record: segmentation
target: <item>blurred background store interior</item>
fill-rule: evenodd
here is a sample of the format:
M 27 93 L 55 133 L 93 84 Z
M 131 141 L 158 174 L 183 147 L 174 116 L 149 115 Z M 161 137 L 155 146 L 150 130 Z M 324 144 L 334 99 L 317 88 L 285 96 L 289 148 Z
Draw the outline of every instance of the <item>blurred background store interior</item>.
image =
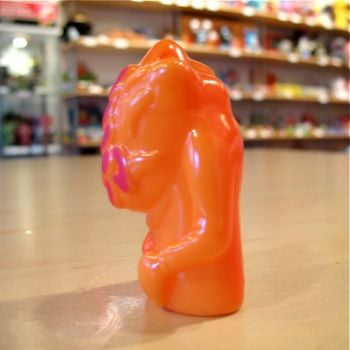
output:
M 43 156 L 58 154 L 75 154 L 98 153 L 102 135 L 101 120 L 109 89 L 119 72 L 125 65 L 138 62 L 148 49 L 161 38 L 173 38 L 183 46 L 192 58 L 209 65 L 224 82 L 230 93 L 234 114 L 240 124 L 246 147 L 288 148 L 349 151 L 349 0 L 300 1 L 284 0 L 208 0 L 110 1 L 90 0 L 86 1 L 0 1 L 0 153 L 3 158 Z

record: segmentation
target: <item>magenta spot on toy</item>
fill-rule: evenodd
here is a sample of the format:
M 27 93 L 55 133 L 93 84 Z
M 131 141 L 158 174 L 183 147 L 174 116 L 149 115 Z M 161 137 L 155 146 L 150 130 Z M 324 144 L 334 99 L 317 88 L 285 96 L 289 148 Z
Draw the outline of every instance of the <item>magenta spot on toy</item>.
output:
M 109 164 L 109 152 L 105 152 L 103 155 L 102 160 L 102 172 L 105 174 L 108 168 Z
M 128 66 L 127 66 L 123 68 L 120 72 L 118 76 L 113 85 L 112 90 L 116 87 L 121 80 L 122 80 L 126 73 L 128 68 Z
M 101 148 L 103 148 L 107 142 L 108 139 L 110 134 L 110 128 L 108 125 L 104 130 L 102 142 L 101 144 Z
M 113 92 L 119 83 L 121 82 L 125 75 L 128 69 L 128 66 L 127 66 L 123 68 L 120 72 L 118 76 L 112 86 L 112 87 L 110 91 L 110 93 L 114 93 Z
M 129 189 L 126 177 L 125 166 L 125 160 L 122 155 L 119 148 L 114 148 L 113 151 L 113 155 L 114 159 L 118 162 L 118 174 L 114 175 L 113 178 L 114 182 L 120 187 L 120 189 L 127 193 Z
M 108 104 L 103 114 L 102 119 L 102 126 L 105 127 L 107 123 L 107 125 L 108 126 L 107 122 L 110 115 L 111 114 L 110 111 L 112 107 L 110 104 Z

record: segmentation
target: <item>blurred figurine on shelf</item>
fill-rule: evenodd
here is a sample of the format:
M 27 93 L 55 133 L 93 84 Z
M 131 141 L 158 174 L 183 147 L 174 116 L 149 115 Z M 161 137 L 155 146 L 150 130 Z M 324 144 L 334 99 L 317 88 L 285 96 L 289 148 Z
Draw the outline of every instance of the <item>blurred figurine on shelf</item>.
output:
M 322 62 L 322 59 L 325 63 L 328 58 L 326 47 L 324 43 L 321 39 L 317 39 L 319 40 L 316 40 L 314 50 L 314 56 L 319 60 Z
M 207 44 L 208 42 L 208 38 L 209 34 L 213 29 L 213 24 L 212 20 L 206 19 L 204 19 L 201 23 L 200 32 L 199 30 L 199 35 L 198 39 L 200 44 Z
M 148 40 L 157 39 L 157 36 L 155 32 L 154 28 L 153 28 L 149 26 L 139 26 L 132 29 L 133 37 L 130 39 L 135 40 Z M 163 35 L 171 35 L 170 31 L 165 29 Z
M 207 45 L 213 47 L 218 47 L 220 43 L 220 37 L 218 33 L 215 29 L 210 29 L 207 36 Z
M 265 0 L 265 4 L 264 9 L 265 11 L 271 14 L 275 14 L 277 13 L 279 4 L 278 5 L 278 0 Z
M 349 2 L 346 0 L 334 0 L 333 10 L 334 12 L 334 24 L 336 28 L 343 29 L 347 30 L 349 25 Z
M 228 0 L 227 3 L 227 5 L 233 7 L 238 10 L 242 10 L 244 8 L 245 4 L 245 0 Z
M 262 125 L 259 129 L 258 134 L 261 138 L 266 139 L 273 137 L 275 132 L 273 127 L 271 126 L 273 125 Z
M 349 39 L 345 45 L 344 49 L 345 55 L 345 61 L 350 67 L 350 41 Z
M 333 22 L 334 14 L 333 10 L 332 1 L 328 0 L 317 0 L 319 1 L 315 1 L 315 6 L 319 7 L 319 13 L 318 17 L 319 19 L 319 23 L 327 28 L 332 28 L 333 26 Z
M 96 80 L 96 76 L 88 67 L 84 62 L 78 62 L 77 73 L 79 82 L 80 81 L 84 81 L 95 82 Z
M 277 80 L 276 75 L 275 73 L 269 72 L 267 75 L 266 80 L 268 92 L 268 94 L 273 96 L 276 94 L 275 87 L 276 89 L 276 84 Z
M 201 26 L 201 23 L 199 19 L 197 18 L 191 18 L 189 21 L 189 30 L 184 32 L 184 40 L 187 42 L 192 43 L 196 43 L 198 40 L 199 31 Z
M 338 77 L 331 81 L 331 93 L 333 97 L 337 99 L 346 101 L 346 100 L 350 102 L 350 80 L 342 77 Z
M 282 53 L 287 55 L 292 53 L 293 51 L 293 44 L 291 40 L 289 39 L 282 39 L 277 45 L 277 50 Z
M 264 4 L 264 1 L 260 0 L 245 0 L 245 6 L 250 7 L 256 10 L 261 10 Z
M 77 142 L 79 146 L 87 145 L 91 144 L 92 146 L 100 144 L 102 139 L 102 130 L 100 126 L 92 126 L 88 125 L 90 126 L 78 127 L 77 130 Z
M 78 127 L 76 133 L 77 137 L 77 141 L 78 145 L 86 145 L 88 143 L 88 139 L 85 128 L 81 127 Z
M 282 31 L 278 30 L 268 30 L 266 34 L 265 45 L 265 49 L 269 51 L 273 51 L 277 50 L 280 51 L 278 47 L 283 40 L 286 39 L 287 39 L 286 33 Z
M 89 119 L 88 112 L 84 109 L 80 108 L 79 110 L 78 121 L 78 125 L 83 126 L 85 126 L 89 124 Z
M 223 26 L 221 26 L 219 30 L 220 42 L 220 48 L 224 49 L 228 49 L 232 46 L 233 42 L 233 36 L 231 31 L 229 27 L 225 25 Z
M 346 61 L 346 46 L 347 42 L 345 38 L 338 36 L 340 37 L 336 37 L 331 41 L 330 46 L 330 56 L 334 58 L 337 58 L 344 62 Z
M 152 39 L 156 36 L 153 30 L 148 28 L 142 27 L 138 27 L 135 29 L 115 29 L 106 33 L 105 35 L 111 40 L 114 41 L 118 39 L 124 39 L 130 41 L 144 41 L 148 39 Z
M 208 37 L 209 33 L 213 28 L 213 23 L 212 21 L 208 19 L 200 20 L 196 18 L 192 18 L 189 22 L 189 25 L 190 31 L 192 35 L 194 43 L 199 44 L 207 44 L 208 42 Z
M 12 113 L 7 113 L 3 116 L 2 127 L 2 141 L 5 146 L 7 146 L 14 145 L 16 141 L 16 134 L 17 122 L 18 116 Z
M 80 13 L 76 13 L 72 18 L 67 21 L 63 28 L 63 40 L 66 41 L 76 41 L 82 36 L 90 35 L 92 31 L 92 25 L 84 14 Z
M 230 70 L 223 71 L 218 74 L 220 79 L 221 79 L 228 88 L 232 88 L 233 86 L 237 84 L 238 79 L 238 75 L 236 70 L 232 69 L 228 69 Z
M 32 121 L 32 134 L 33 144 L 41 144 L 42 142 L 43 135 L 43 131 L 41 127 L 40 119 L 38 118 L 33 118 Z
M 304 113 L 301 117 L 301 122 L 304 123 L 308 123 L 312 125 L 316 125 L 317 123 L 317 117 L 314 115 L 310 113 Z
M 254 52 L 258 52 L 262 50 L 261 49 L 259 37 L 259 32 L 257 28 L 253 27 L 248 27 L 244 28 L 244 47 L 246 51 Z
M 284 13 L 290 15 L 296 12 L 296 8 L 297 2 L 296 0 L 279 0 L 279 11 Z
M 316 41 L 310 39 L 306 36 L 304 35 L 299 38 L 296 49 L 297 52 L 302 59 L 308 59 L 312 57 L 312 53 L 313 53 L 317 45 Z
M 16 134 L 18 142 L 18 144 L 23 146 L 26 145 L 30 145 L 32 142 L 32 129 L 28 122 L 28 121 L 23 118 L 22 117 L 16 129 Z
M 98 105 L 92 104 L 88 104 L 90 105 L 81 105 L 79 111 L 79 121 L 78 119 L 79 126 L 100 126 L 102 117 L 102 112 Z
M 100 144 L 102 140 L 103 134 L 103 132 L 101 126 L 90 126 L 89 129 L 89 137 L 91 141 L 92 142 L 96 144 Z
M 293 137 L 300 138 L 304 138 L 310 136 L 311 136 L 311 124 L 306 122 L 304 123 L 297 123 L 293 131 Z
M 339 133 L 347 136 L 350 137 L 350 120 L 348 115 L 343 115 L 338 119 L 338 123 L 340 126 L 340 131 Z
M 306 21 L 309 19 L 313 20 L 315 16 L 313 1 L 299 1 L 299 5 L 298 10 L 299 13 L 304 19 Z
M 325 125 L 321 124 L 321 125 L 314 126 L 311 130 L 311 134 L 312 136 L 317 138 L 321 138 L 326 136 L 327 130 Z
M 35 122 L 33 127 L 33 131 L 34 143 L 38 143 L 46 145 L 52 142 L 53 132 L 53 127 L 52 118 L 49 116 L 44 114 L 35 119 Z

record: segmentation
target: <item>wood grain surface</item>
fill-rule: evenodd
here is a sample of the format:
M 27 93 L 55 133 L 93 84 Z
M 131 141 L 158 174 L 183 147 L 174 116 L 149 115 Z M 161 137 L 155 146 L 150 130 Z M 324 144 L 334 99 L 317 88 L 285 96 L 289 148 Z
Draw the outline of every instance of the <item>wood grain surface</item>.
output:
M 246 152 L 242 198 L 242 225 L 246 281 L 246 297 L 242 310 L 235 314 L 217 318 L 202 318 L 179 315 L 162 310 L 147 300 L 137 282 L 136 268 L 143 238 L 147 231 L 143 215 L 113 208 L 108 201 L 100 180 L 99 157 L 64 157 L 33 159 L 5 160 L 0 162 L 0 350 L 25 349 L 150 349 L 154 350 L 191 349 L 293 349 L 348 350 L 348 159 L 345 154 L 333 153 L 268 150 L 252 150 Z

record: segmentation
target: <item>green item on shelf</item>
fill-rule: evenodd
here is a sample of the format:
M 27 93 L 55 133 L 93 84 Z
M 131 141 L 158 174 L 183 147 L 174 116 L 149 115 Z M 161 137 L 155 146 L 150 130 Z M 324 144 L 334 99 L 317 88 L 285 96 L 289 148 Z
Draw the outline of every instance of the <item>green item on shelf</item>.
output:
M 7 146 L 9 146 L 15 144 L 15 133 L 16 123 L 14 122 L 7 122 L 3 125 L 2 130 L 3 144 Z
M 90 81 L 95 82 L 97 78 L 96 79 L 96 75 L 89 69 L 87 65 L 79 61 L 77 69 L 78 80 L 81 81 Z
M 293 126 L 287 126 L 286 131 L 286 135 L 287 137 L 291 137 L 291 138 L 295 136 L 295 131 Z

